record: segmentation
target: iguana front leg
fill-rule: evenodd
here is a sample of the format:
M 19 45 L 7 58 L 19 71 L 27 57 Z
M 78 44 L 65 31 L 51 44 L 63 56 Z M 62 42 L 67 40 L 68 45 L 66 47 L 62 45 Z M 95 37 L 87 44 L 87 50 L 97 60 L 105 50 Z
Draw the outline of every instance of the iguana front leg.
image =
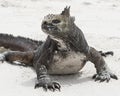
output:
M 97 75 L 96 73 L 93 77 L 94 80 L 95 78 L 95 82 L 96 81 L 100 80 L 100 82 L 106 81 L 109 82 L 110 78 L 116 79 L 117 80 L 118 79 L 116 75 L 111 72 L 104 60 L 100 53 L 96 50 L 93 48 L 91 46 L 89 52 L 87 56 L 89 61 L 92 61 L 90 62 L 94 63 L 96 69 Z
M 52 81 L 47 72 L 47 69 L 45 65 L 41 65 L 41 66 L 37 68 L 37 78 L 38 82 L 35 84 L 35 88 L 43 87 L 43 88 L 46 92 L 48 88 L 50 90 L 52 91 L 55 91 L 57 88 L 60 92 L 61 85 L 60 87 L 60 84 L 54 81 Z
M 54 81 L 53 82 L 49 75 L 47 71 L 47 70 L 52 62 L 55 50 L 56 50 L 56 42 L 53 40 L 48 36 L 48 37 L 45 43 L 39 48 L 38 49 L 36 52 L 34 59 L 34 65 L 37 75 L 37 81 L 39 81 L 35 84 L 35 88 L 42 87 L 47 91 L 47 89 L 54 91 L 57 89 L 60 90 L 61 87 L 60 84 Z

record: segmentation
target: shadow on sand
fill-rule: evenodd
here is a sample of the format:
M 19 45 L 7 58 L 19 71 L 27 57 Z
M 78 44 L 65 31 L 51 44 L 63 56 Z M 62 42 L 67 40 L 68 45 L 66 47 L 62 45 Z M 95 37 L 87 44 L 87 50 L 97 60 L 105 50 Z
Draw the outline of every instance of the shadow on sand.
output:
M 62 85 L 72 86 L 72 85 L 76 84 L 85 83 L 89 81 L 92 81 L 91 77 L 81 77 L 82 73 L 83 72 L 78 72 L 80 73 L 69 75 L 61 75 L 57 76 L 59 75 L 54 75 L 50 76 L 52 79 L 58 82 Z M 32 78 L 34 79 L 31 79 L 28 81 L 23 82 L 22 85 L 28 87 L 34 87 L 35 83 L 36 81 L 37 83 L 37 79 L 36 78 Z

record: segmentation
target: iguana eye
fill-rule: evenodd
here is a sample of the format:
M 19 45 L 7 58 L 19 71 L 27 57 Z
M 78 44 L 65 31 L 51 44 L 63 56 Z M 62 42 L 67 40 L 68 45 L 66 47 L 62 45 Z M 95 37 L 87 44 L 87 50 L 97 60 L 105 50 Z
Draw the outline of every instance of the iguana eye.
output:
M 56 19 L 51 21 L 53 22 L 51 23 L 55 23 L 56 24 L 62 22 L 60 20 Z

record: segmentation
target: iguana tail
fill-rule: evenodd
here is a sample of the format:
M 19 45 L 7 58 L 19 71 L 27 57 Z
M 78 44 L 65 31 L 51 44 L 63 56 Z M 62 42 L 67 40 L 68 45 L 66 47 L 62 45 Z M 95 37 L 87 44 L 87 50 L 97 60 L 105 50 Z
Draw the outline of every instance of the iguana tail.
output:
M 15 37 L 12 35 L 4 34 L 0 34 L 0 47 L 2 47 L 15 51 L 31 51 L 37 49 L 38 46 L 44 42 L 41 41 L 33 40 L 31 39 L 18 36 L 19 37 Z

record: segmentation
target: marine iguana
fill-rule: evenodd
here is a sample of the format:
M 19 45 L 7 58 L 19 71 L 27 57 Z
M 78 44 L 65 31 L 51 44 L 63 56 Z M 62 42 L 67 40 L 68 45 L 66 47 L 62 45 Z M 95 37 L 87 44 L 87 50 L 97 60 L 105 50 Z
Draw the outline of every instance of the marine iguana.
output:
M 9 48 L 15 51 L 9 51 L 5 52 L 0 55 L 0 60 L 9 62 L 18 61 L 27 65 L 31 66 L 36 70 L 37 76 L 37 81 L 39 81 L 35 84 L 35 88 L 42 87 L 46 90 L 49 89 L 55 91 L 56 89 L 60 90 L 61 86 L 58 82 L 52 81 L 49 75 L 52 74 L 58 74 L 56 75 L 63 74 L 71 74 L 79 72 L 84 66 L 85 65 L 87 61 L 91 61 L 95 66 L 96 70 L 96 74 L 92 76 L 94 80 L 95 78 L 95 81 L 99 80 L 101 82 L 105 81 L 110 82 L 108 81 L 112 78 L 117 80 L 118 79 L 116 75 L 111 72 L 103 58 L 102 55 L 106 56 L 108 53 L 113 54 L 112 52 L 104 53 L 98 51 L 94 48 L 89 46 L 86 40 L 82 31 L 78 28 L 74 22 L 74 17 L 70 16 L 70 7 L 65 7 L 61 14 L 50 14 L 44 17 L 41 27 L 42 29 L 48 36 L 45 42 L 41 42 L 23 38 L 24 37 L 14 37 L 10 35 L 8 35 L 0 34 L 0 46 L 4 46 L 5 48 Z M 16 43 L 12 43 L 16 41 L 18 42 Z

